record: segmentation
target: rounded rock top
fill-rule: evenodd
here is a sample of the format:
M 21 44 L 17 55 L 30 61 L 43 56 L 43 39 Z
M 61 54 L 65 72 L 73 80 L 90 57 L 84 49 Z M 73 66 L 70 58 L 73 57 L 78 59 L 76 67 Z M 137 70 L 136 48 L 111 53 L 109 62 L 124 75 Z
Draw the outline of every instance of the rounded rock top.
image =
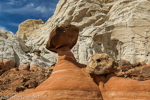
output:
M 79 30 L 79 28 L 74 25 L 64 25 L 66 26 L 62 26 L 54 28 L 52 32 L 50 34 L 49 39 L 46 46 L 47 49 L 53 52 L 57 52 L 57 49 L 62 47 L 64 46 L 68 46 L 71 50 L 76 43 L 78 38 Z

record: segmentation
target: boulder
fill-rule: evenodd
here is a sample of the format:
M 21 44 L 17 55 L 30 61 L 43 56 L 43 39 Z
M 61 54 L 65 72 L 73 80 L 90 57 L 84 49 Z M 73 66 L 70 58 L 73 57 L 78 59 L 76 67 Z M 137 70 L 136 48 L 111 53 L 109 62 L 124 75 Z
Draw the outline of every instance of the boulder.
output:
M 56 52 L 56 49 L 61 47 L 64 46 L 68 46 L 71 50 L 72 48 L 76 43 L 78 38 L 79 28 L 73 25 L 66 25 L 64 26 L 56 27 L 50 34 L 50 36 L 46 46 L 47 49 L 52 51 L 55 52 Z
M 98 75 L 103 74 L 108 74 L 114 72 L 116 72 L 118 67 L 118 64 L 111 58 L 110 57 L 108 54 L 104 53 L 102 54 L 96 54 L 91 57 L 91 59 L 86 68 L 86 72 L 90 74 L 94 74 Z

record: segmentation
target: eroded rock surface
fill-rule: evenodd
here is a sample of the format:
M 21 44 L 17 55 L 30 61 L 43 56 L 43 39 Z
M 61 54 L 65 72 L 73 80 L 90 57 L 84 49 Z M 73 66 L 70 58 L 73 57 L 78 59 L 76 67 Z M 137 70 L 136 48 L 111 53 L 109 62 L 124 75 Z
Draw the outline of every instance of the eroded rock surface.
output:
M 24 92 L 16 95 L 9 99 L 12 100 L 18 100 L 17 96 L 18 97 L 25 96 L 23 97 L 30 97 L 34 96 L 35 97 L 39 97 L 38 100 L 55 100 L 62 99 L 60 100 L 73 99 L 83 99 L 81 100 L 93 99 L 102 100 L 102 96 L 98 86 L 86 72 L 82 71 L 81 67 L 82 68 L 86 67 L 85 66 L 77 62 L 75 58 L 71 52 L 70 49 L 69 45 L 73 45 L 74 43 L 75 42 L 68 43 L 64 46 L 61 42 L 58 42 L 58 44 L 54 45 L 55 50 L 58 54 L 58 61 L 50 77 L 35 89 L 32 91 L 28 92 Z M 63 37 L 67 36 L 70 34 L 70 36 L 71 36 L 75 35 L 70 32 L 66 34 L 60 34 L 64 31 L 62 30 L 63 31 L 56 33 L 58 34 L 50 34 L 56 36 L 58 36 L 62 37 L 62 36 L 61 35 L 65 35 Z M 49 44 L 53 43 L 54 39 L 50 38 Z M 76 38 L 77 37 L 72 37 L 72 39 Z M 70 29 L 73 31 L 74 31 L 74 29 Z M 59 48 L 55 48 L 58 46 L 59 46 Z M 34 100 L 34 98 L 30 98 L 32 99 Z M 28 99 L 26 98 L 25 98 L 25 100 Z M 58 29 L 54 30 L 57 31 L 57 30 Z M 78 34 L 77 32 L 76 34 Z M 63 40 L 62 41 L 63 43 Z M 53 52 L 53 49 L 52 50 Z
M 64 46 L 63 44 L 60 45 L 61 42 L 55 45 L 54 46 L 56 52 L 57 52 L 58 56 L 58 62 L 54 68 L 54 69 L 50 77 L 35 89 L 30 91 L 26 91 L 18 94 L 10 98 L 9 100 L 19 100 L 19 98 L 23 98 L 27 100 L 29 96 L 31 100 L 47 100 L 51 99 L 52 100 L 56 100 L 60 99 L 63 100 L 70 99 L 85 100 L 89 99 L 94 100 L 120 100 L 141 99 L 146 100 L 150 98 L 150 94 L 149 96 L 150 90 L 150 80 L 142 81 L 135 80 L 118 77 L 114 73 L 117 69 L 117 64 L 115 64 L 113 59 L 111 58 L 106 54 L 97 54 L 93 56 L 87 67 L 86 71 L 89 71 L 90 75 L 84 71 L 85 67 L 86 66 L 77 62 L 74 56 L 71 52 L 69 46 L 68 47 L 69 43 Z M 149 66 L 144 66 L 141 71 L 141 74 L 149 76 Z M 33 80 L 32 83 L 28 81 L 28 86 L 29 88 L 37 85 L 36 84 Z M 121 68 L 123 68 L 123 70 L 125 65 L 127 64 L 131 64 L 126 61 L 123 61 L 126 63 L 123 63 Z M 23 87 L 19 87 L 18 86 L 17 91 L 22 91 Z M 124 70 L 125 71 L 133 70 L 129 68 Z M 58 44 L 60 48 L 55 48 Z M 112 69 L 115 68 L 115 71 L 109 70 Z M 55 40 L 51 41 L 51 40 L 48 42 L 52 42 Z M 60 32 L 56 34 L 60 34 L 61 32 Z M 92 68 L 88 67 L 93 67 L 93 70 Z M 97 69 L 95 68 L 98 67 Z M 139 67 L 134 67 L 137 68 Z
M 37 20 L 31 19 L 29 19 L 23 22 L 19 25 L 19 28 L 16 34 L 18 38 L 19 37 L 23 39 L 24 40 L 25 40 L 29 39 L 32 34 L 34 34 L 34 31 L 37 29 L 41 28 L 44 24 L 44 23 L 41 19 Z
M 18 38 L 11 32 L 3 30 L 0 29 L 0 69 L 8 70 L 15 67 L 19 66 L 22 62 L 23 65 L 23 62 L 28 62 L 27 55 L 26 57 L 26 52 L 29 50 L 23 41 L 19 38 Z
M 80 28 L 79 38 L 77 43 L 72 50 L 75 57 L 80 63 L 87 64 L 91 56 L 96 53 L 106 53 L 112 58 L 116 61 L 126 60 L 131 62 L 133 65 L 133 63 L 145 61 L 147 64 L 150 63 L 149 46 L 149 36 L 150 32 L 149 28 L 150 12 L 149 13 L 150 7 L 150 0 L 60 0 L 56 8 L 54 15 L 50 18 L 48 20 L 43 26 L 38 29 L 34 28 L 34 26 L 31 26 L 31 29 L 34 29 L 34 32 L 29 30 L 26 34 L 33 33 L 30 37 L 26 43 L 26 45 L 31 46 L 34 48 L 39 48 L 42 52 L 42 56 L 47 59 L 51 59 L 49 65 L 53 65 L 56 61 L 57 55 L 45 49 L 48 39 L 49 35 L 56 26 L 67 25 L 71 24 L 75 25 Z M 19 33 L 23 35 L 23 32 Z M 21 31 L 20 29 L 17 31 Z M 32 20 L 31 23 L 32 25 Z
M 47 44 L 46 47 L 47 49 L 52 51 L 55 52 L 56 52 L 57 47 L 58 48 L 61 48 L 63 46 L 68 46 L 71 50 L 76 43 L 78 38 L 79 28 L 73 25 L 64 25 L 66 26 L 57 27 L 52 31 Z
M 117 76 L 126 78 L 130 78 L 136 80 L 142 81 L 146 80 L 150 80 L 150 73 L 149 75 L 150 70 L 150 66 L 149 65 L 145 65 L 142 61 L 142 63 L 130 64 L 130 62 L 128 62 L 124 60 L 120 62 L 122 63 L 120 67 L 121 71 L 117 74 Z
M 111 58 L 110 57 L 108 54 L 102 53 L 104 54 L 96 54 L 91 57 L 91 59 L 86 68 L 86 72 L 90 74 L 94 74 L 98 75 L 103 74 L 108 74 L 114 72 L 116 72 L 118 67 L 118 64 Z
M 139 100 L 137 99 L 142 100 L 148 100 L 150 97 L 150 80 L 145 81 L 141 81 L 129 79 L 127 79 L 115 76 L 114 74 L 109 74 L 111 75 L 108 75 L 105 79 L 104 76 L 99 76 L 99 86 L 104 100 L 130 100 L 134 99 Z

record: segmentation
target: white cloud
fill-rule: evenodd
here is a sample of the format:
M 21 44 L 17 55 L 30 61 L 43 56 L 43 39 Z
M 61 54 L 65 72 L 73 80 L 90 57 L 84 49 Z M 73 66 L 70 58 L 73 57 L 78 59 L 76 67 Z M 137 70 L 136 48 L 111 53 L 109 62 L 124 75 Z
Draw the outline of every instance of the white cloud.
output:
M 32 3 L 28 3 L 30 4 L 26 5 L 26 7 L 34 7 L 34 4 Z
M 35 8 L 36 10 L 42 12 L 42 13 L 46 12 L 46 7 L 44 6 L 39 6 Z
M 15 4 L 15 0 L 8 0 L 10 1 L 6 4 L 14 5 Z
M 0 26 L 0 29 L 7 30 L 6 27 Z
M 55 8 L 47 7 L 42 5 L 35 7 L 34 3 L 30 3 L 30 4 L 24 6 L 20 8 L 9 8 L 1 10 L 0 11 L 3 12 L 9 13 L 13 14 L 11 13 L 16 14 L 23 14 L 21 15 L 30 14 L 35 14 L 33 15 L 37 14 L 41 14 L 40 13 L 47 15 L 49 15 L 49 12 L 54 12 L 55 10 Z
M 15 23 L 11 22 L 13 23 L 8 23 L 8 25 L 14 26 L 18 26 L 19 24 L 20 23 Z

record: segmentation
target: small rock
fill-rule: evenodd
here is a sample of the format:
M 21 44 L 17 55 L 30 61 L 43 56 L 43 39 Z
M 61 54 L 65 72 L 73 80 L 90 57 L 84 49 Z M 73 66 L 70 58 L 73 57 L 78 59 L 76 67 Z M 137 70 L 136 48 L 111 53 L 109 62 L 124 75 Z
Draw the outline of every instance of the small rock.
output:
M 29 70 L 30 68 L 30 64 L 28 63 L 24 64 L 20 64 L 18 68 L 20 70 Z
M 132 68 L 132 65 L 129 61 L 123 60 L 119 62 L 120 71 L 121 69 L 123 73 L 124 72 L 125 72 Z
M 25 89 L 25 87 L 23 86 L 19 86 L 17 87 L 16 88 L 16 92 L 24 91 Z
M 141 66 L 141 63 L 139 62 L 132 65 L 133 68 Z
M 1 75 L 6 71 L 2 69 L 1 71 L 0 69 L 0 75 Z
M 38 83 L 34 80 L 30 80 L 25 83 L 25 87 L 32 88 L 34 88 L 38 86 Z
M 142 66 L 146 65 L 146 63 L 144 61 L 140 63 Z
M 150 77 L 150 66 L 146 67 L 142 67 L 141 72 L 140 72 L 142 76 L 146 77 Z

